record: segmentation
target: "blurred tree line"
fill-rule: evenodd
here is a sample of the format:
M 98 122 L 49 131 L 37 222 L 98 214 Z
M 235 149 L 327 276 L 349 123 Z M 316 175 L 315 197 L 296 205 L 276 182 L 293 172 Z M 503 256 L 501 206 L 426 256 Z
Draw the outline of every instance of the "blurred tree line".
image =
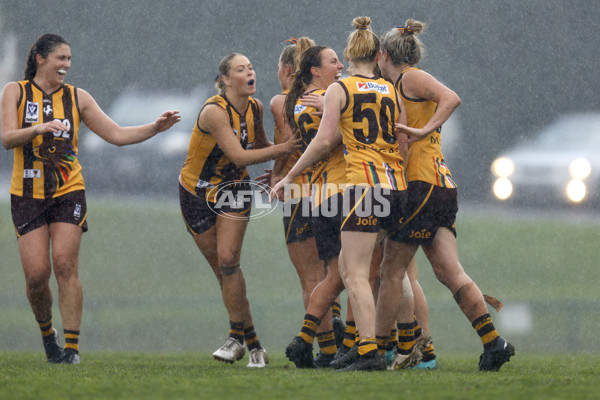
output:
M 247 0 L 165 1 L 157 0 L 114 2 L 83 0 L 62 0 L 59 4 L 29 0 L 2 0 L 0 7 L 0 40 L 10 32 L 17 36 L 18 69 L 12 79 L 21 79 L 28 48 L 41 33 L 58 32 L 71 41 L 73 58 L 67 81 L 90 92 L 104 110 L 126 87 L 146 92 L 191 92 L 193 88 L 213 86 L 219 60 L 231 52 L 241 52 L 249 57 L 258 72 L 258 97 L 265 106 L 265 123 L 270 136 L 273 131 L 268 105 L 271 97 L 280 91 L 277 75 L 277 64 L 283 41 L 291 37 L 308 36 L 336 50 L 341 60 L 353 17 L 364 15 L 372 17 L 374 31 L 380 33 L 402 24 L 409 17 L 430 23 L 422 39 L 427 47 L 427 56 L 420 65 L 460 95 L 463 103 L 456 112 L 461 128 L 458 150 L 447 161 L 461 189 L 462 197 L 481 198 L 489 193 L 488 171 L 490 163 L 498 152 L 535 133 L 559 114 L 574 111 L 599 111 L 599 81 L 596 69 L 599 31 L 600 3 L 596 0 L 535 0 L 521 1 L 423 0 L 418 2 L 376 1 L 350 3 L 342 0 L 318 1 Z M 198 99 L 198 110 L 205 99 Z

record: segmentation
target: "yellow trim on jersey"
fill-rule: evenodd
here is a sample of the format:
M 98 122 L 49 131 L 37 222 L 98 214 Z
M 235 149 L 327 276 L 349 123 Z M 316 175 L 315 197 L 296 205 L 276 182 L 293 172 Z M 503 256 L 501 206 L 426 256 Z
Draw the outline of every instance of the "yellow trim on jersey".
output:
M 444 158 L 442 154 L 441 143 L 441 128 L 432 133 L 425 139 L 415 142 L 409 144 L 408 153 L 408 161 L 406 167 L 406 175 L 408 182 L 415 181 L 424 181 L 442 187 L 455 188 L 456 186 L 449 169 L 445 164 Z M 424 99 L 417 99 L 406 97 L 402 90 L 402 77 L 405 72 L 412 70 L 421 70 L 415 67 L 404 69 L 395 86 L 401 97 L 401 99 L 404 104 L 407 116 L 407 124 L 409 127 L 420 128 L 424 127 L 433 116 L 437 107 L 437 103 Z

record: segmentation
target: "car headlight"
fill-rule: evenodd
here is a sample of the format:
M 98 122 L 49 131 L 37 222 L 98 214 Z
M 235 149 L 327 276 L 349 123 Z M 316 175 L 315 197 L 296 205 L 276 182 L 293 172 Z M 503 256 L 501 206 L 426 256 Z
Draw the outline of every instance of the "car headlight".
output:
M 591 164 L 587 159 L 583 158 L 579 158 L 570 163 L 569 172 L 571 177 L 575 179 L 583 180 L 587 178 L 591 173 Z
M 502 177 L 503 178 L 498 178 L 495 182 L 493 186 L 493 192 L 496 197 L 500 200 L 505 200 L 509 198 L 512 194 L 513 186 L 509 179 Z
M 507 157 L 500 157 L 493 161 L 491 168 L 492 173 L 497 177 L 502 178 L 506 178 L 512 175 L 514 171 L 514 162 Z
M 581 180 L 577 179 L 573 179 L 566 185 L 566 194 L 569 200 L 575 203 L 579 203 L 585 198 L 587 191 L 585 183 Z

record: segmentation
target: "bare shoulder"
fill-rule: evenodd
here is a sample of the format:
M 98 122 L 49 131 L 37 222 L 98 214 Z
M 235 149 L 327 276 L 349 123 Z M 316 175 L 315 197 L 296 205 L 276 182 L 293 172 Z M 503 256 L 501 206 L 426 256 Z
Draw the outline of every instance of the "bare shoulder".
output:
M 286 95 L 282 94 L 277 94 L 272 98 L 270 102 L 270 106 L 271 110 L 277 110 L 281 109 L 285 101 L 286 97 Z
M 17 82 L 13 81 L 14 82 L 8 82 L 4 87 L 2 93 L 2 97 L 6 99 L 17 99 L 20 93 L 20 86 Z
M 207 131 L 211 131 L 217 126 L 224 123 L 228 123 L 228 116 L 226 112 L 223 108 L 218 105 L 213 103 L 208 104 L 204 105 L 198 117 L 198 123 L 200 128 Z

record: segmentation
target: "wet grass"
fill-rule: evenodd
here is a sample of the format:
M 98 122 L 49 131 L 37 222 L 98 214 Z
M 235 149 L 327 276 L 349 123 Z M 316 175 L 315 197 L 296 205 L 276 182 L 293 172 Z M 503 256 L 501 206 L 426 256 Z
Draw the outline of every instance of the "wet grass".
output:
M 85 355 L 80 365 L 70 366 L 45 364 L 39 353 L 15 352 L 0 352 L 0 398 L 5 399 L 189 399 L 333 399 L 372 399 L 409 398 L 413 400 L 428 399 L 595 399 L 600 387 L 597 375 L 600 365 L 600 355 L 580 357 L 562 356 L 518 355 L 498 373 L 484 373 L 477 371 L 477 357 L 463 354 L 446 355 L 440 361 L 440 369 L 436 371 L 422 371 L 414 370 L 371 372 L 339 373 L 332 370 L 299 370 L 292 367 L 279 355 L 272 355 L 270 365 L 262 370 L 247 369 L 245 365 L 247 358 L 233 365 L 217 363 L 206 353 L 167 354 L 103 353 L 90 353 Z

